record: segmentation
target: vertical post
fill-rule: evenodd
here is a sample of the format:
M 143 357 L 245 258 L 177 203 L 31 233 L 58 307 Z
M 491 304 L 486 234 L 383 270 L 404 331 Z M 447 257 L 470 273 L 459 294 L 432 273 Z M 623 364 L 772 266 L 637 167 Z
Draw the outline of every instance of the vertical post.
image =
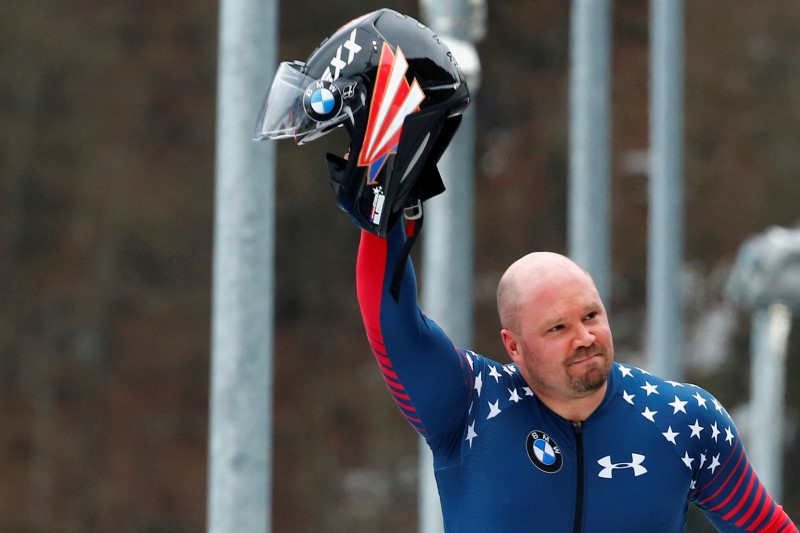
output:
M 277 8 L 275 0 L 221 0 L 217 113 L 216 199 L 214 233 L 211 385 L 208 496 L 208 531 L 213 533 L 266 532 L 270 531 L 271 491 L 272 354 L 274 250 L 274 176 L 275 145 L 252 142 L 253 129 L 260 104 L 275 68 Z
M 571 18 L 571 50 L 569 108 L 570 144 L 568 234 L 568 255 L 592 274 L 602 299 L 607 302 L 610 294 L 610 190 L 610 76 L 611 6 L 609 0 L 573 0 Z
M 647 309 L 646 350 L 651 371 L 668 379 L 679 380 L 682 376 L 682 291 L 681 287 L 683 232 L 682 144 L 683 140 L 683 0 L 651 0 L 651 14 L 650 133 L 651 143 L 650 156 L 648 268 L 648 305 Z
M 765 487 L 777 501 L 781 499 L 784 432 L 785 428 L 784 417 L 786 354 L 792 318 L 791 310 L 787 306 L 780 303 L 773 303 L 767 307 L 755 310 L 752 317 L 751 336 L 751 352 L 752 356 L 751 375 L 751 399 L 750 434 L 754 436 L 748 443 L 748 453 L 754 468 Z
M 464 113 L 461 125 L 450 146 L 438 164 L 448 192 L 427 201 L 425 206 L 426 228 L 423 239 L 423 305 L 426 313 L 430 314 L 458 346 L 469 346 L 472 341 L 473 282 L 474 214 L 474 148 L 475 114 L 471 108 Z

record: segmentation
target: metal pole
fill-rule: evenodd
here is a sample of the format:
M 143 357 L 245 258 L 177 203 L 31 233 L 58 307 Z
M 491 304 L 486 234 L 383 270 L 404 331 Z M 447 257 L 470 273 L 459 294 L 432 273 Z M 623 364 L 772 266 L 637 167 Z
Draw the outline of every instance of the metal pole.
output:
M 440 161 L 439 166 L 448 191 L 426 202 L 425 210 L 426 226 L 423 239 L 423 308 L 459 346 L 470 346 L 472 341 L 473 279 L 474 166 L 473 162 L 474 148 L 475 115 L 472 109 L 468 109 L 465 113 L 460 127 L 449 148 Z
M 424 20 L 429 27 L 443 37 L 448 37 L 471 43 L 477 42 L 484 38 L 487 13 L 487 6 L 485 0 L 420 0 L 420 5 Z
M 270 531 L 271 497 L 271 460 L 274 224 L 274 143 L 253 143 L 252 134 L 256 115 L 270 78 L 275 70 L 277 7 L 275 0 L 221 0 L 217 113 L 216 203 L 214 233 L 211 385 L 208 496 L 208 531 L 218 533 Z
M 648 254 L 649 258 L 646 351 L 651 371 L 668 379 L 679 380 L 682 376 L 682 307 L 681 288 L 683 229 L 682 147 L 683 139 L 683 0 L 651 0 L 651 58 L 650 135 L 651 139 L 650 162 L 650 200 Z
M 786 386 L 785 378 L 787 346 L 791 327 L 792 315 L 791 311 L 786 305 L 775 303 L 766 308 L 759 309 L 753 312 L 751 331 L 751 412 L 749 433 L 753 436 L 748 443 L 748 455 L 763 484 L 776 500 L 780 500 L 782 493 L 782 476 L 784 432 L 785 428 L 784 415 L 784 398 Z
M 609 0 L 573 0 L 571 20 L 571 52 L 569 105 L 570 145 L 568 229 L 568 254 L 592 274 L 602 299 L 607 302 L 610 294 L 610 217 L 610 85 L 609 78 L 610 62 L 611 6 Z

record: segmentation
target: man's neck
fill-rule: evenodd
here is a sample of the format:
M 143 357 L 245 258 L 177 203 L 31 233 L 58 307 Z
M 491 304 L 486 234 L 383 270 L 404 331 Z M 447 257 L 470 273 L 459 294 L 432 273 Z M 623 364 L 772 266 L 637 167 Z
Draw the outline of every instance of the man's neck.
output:
M 563 418 L 572 422 L 581 422 L 586 420 L 599 406 L 602 402 L 608 387 L 607 381 L 599 389 L 584 397 L 566 399 L 549 397 L 547 395 L 537 394 L 540 400 L 551 410 Z

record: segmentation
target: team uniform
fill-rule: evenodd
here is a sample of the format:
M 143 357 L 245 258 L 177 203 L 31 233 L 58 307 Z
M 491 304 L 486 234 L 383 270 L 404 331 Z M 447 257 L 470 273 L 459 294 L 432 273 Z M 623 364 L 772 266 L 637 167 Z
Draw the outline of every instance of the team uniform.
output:
M 550 411 L 522 379 L 515 365 L 504 365 L 454 346 L 444 333 L 418 310 L 413 270 L 406 259 L 417 232 L 404 244 L 400 216 L 419 217 L 418 206 L 445 189 L 436 164 L 455 133 L 471 99 L 464 75 L 444 41 L 419 21 L 389 9 L 379 9 L 350 21 L 320 43 L 305 61 L 281 62 L 256 123 L 255 139 L 293 138 L 300 145 L 342 127 L 350 138 L 348 159 L 329 154 L 325 157 L 338 204 L 364 232 L 358 262 L 359 299 L 370 343 L 389 388 L 404 415 L 431 446 L 446 528 L 450 533 L 569 532 L 682 532 L 689 500 L 699 505 L 721 531 L 794 532 L 796 527 L 762 487 L 744 455 L 742 444 L 727 413 L 710 394 L 694 386 L 663 381 L 629 365 L 612 365 L 604 400 L 588 419 L 574 424 Z M 402 272 L 399 285 L 393 275 Z
M 762 486 L 746 458 L 740 438 L 728 413 L 712 395 L 697 386 L 663 380 L 633 366 L 613 363 L 604 400 L 587 420 L 575 423 L 562 418 L 543 404 L 523 379 L 514 364 L 502 364 L 472 352 L 455 347 L 441 329 L 419 311 L 413 269 L 410 262 L 406 265 L 397 302 L 389 295 L 393 269 L 404 239 L 400 223 L 386 239 L 363 231 L 358 260 L 358 294 L 369 341 L 389 389 L 403 415 L 431 446 L 446 531 L 459 533 L 560 532 L 683 532 L 689 500 L 698 506 L 719 531 L 797 532 L 796 526 Z

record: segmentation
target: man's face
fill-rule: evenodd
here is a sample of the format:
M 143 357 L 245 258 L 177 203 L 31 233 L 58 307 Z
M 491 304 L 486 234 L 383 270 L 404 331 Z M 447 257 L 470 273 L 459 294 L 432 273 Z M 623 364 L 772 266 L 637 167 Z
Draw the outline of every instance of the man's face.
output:
M 554 274 L 550 280 L 539 287 L 529 291 L 521 301 L 514 327 L 518 331 L 504 330 L 504 342 L 513 361 L 517 364 L 523 377 L 540 396 L 561 401 L 585 397 L 601 389 L 607 380 L 613 358 L 613 341 L 605 309 L 594 285 L 588 275 L 578 270 L 566 271 Z

